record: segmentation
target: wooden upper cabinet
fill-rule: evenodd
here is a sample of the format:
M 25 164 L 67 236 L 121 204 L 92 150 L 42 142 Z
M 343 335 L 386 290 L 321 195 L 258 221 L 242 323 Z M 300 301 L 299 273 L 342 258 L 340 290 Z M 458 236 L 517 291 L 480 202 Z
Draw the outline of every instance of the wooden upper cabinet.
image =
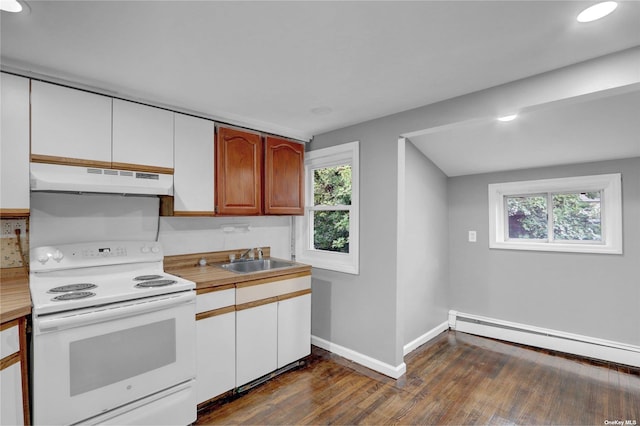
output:
M 220 215 L 262 215 L 262 172 L 263 152 L 261 135 L 236 129 L 221 127 L 217 130 L 215 154 L 216 158 L 216 213 Z
M 274 215 L 304 215 L 304 145 L 276 137 L 267 137 L 265 144 L 264 207 L 264 213 Z

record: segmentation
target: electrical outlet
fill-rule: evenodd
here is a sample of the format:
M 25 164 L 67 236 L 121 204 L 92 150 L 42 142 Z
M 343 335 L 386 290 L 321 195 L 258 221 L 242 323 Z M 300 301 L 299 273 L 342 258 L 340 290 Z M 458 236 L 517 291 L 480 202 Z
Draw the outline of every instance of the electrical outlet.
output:
M 24 238 L 27 232 L 27 228 L 26 219 L 2 219 L 1 234 L 2 237 L 16 237 L 15 230 L 19 228 L 21 237 Z
M 468 231 L 468 241 L 471 242 L 476 242 L 477 240 L 477 235 L 476 231 Z

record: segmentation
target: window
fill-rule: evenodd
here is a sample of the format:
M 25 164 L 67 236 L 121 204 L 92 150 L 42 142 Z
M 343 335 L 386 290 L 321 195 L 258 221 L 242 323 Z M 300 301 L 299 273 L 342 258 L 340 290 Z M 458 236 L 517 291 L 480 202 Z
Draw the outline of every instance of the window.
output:
M 556 251 L 621 254 L 622 250 L 621 174 L 608 174 L 591 176 L 491 184 L 489 186 L 490 248 L 506 249 Z
M 296 259 L 319 268 L 355 274 L 359 274 L 358 255 L 359 240 L 358 233 L 358 196 L 359 178 L 358 160 L 359 156 L 358 142 L 307 152 L 305 160 L 305 216 L 296 218 Z

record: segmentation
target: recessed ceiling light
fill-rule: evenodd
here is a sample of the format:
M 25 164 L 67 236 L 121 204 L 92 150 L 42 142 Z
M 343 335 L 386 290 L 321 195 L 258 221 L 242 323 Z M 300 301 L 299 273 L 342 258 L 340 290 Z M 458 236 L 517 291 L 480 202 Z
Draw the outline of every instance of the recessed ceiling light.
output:
M 578 22 L 591 22 L 602 18 L 608 15 L 614 11 L 617 7 L 617 2 L 613 1 L 605 1 L 594 5 L 589 7 L 581 12 L 576 18 Z
M 506 115 L 498 117 L 497 120 L 503 122 L 508 122 L 514 120 L 516 117 L 517 119 L 517 114 L 509 114 L 511 115 Z
M 21 12 L 23 9 L 22 5 L 16 0 L 0 0 L 0 10 L 4 11 L 18 13 L 16 12 Z

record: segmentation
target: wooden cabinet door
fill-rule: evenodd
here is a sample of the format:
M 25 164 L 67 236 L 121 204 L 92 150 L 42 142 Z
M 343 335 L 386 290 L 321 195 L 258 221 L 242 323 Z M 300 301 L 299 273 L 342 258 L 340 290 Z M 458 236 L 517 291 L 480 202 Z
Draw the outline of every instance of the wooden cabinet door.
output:
M 108 97 L 52 84 L 31 80 L 31 161 L 106 168 L 111 166 L 112 99 Z
M 0 163 L 0 213 L 1 217 L 25 216 L 29 214 L 30 200 L 29 173 L 29 79 L 8 74 L 2 73 L 0 83 L 1 87 L 0 112 L 1 110 Z
M 265 214 L 280 215 L 304 215 L 304 145 L 275 137 L 267 137 L 265 145 L 265 160 L 264 193 L 265 201 L 264 210 Z
M 222 215 L 260 215 L 262 211 L 262 139 L 260 135 L 235 129 L 220 127 L 216 137 L 216 200 L 217 208 L 216 213 Z
M 214 214 L 215 205 L 214 200 L 214 134 L 215 130 L 213 121 L 175 113 L 175 142 L 174 199 L 174 216 L 209 216 Z
M 113 99 L 113 168 L 146 171 L 157 173 L 173 174 L 174 170 L 174 112 L 118 99 Z

